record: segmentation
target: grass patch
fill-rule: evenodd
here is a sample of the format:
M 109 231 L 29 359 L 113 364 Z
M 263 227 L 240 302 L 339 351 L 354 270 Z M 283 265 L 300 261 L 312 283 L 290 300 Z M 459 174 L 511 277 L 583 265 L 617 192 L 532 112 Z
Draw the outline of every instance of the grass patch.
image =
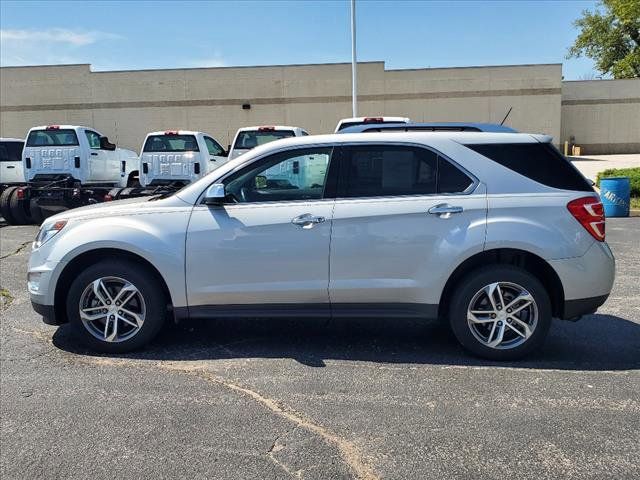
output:
M 4 309 L 8 307 L 13 301 L 14 299 L 10 292 L 6 289 L 0 287 L 0 309 Z

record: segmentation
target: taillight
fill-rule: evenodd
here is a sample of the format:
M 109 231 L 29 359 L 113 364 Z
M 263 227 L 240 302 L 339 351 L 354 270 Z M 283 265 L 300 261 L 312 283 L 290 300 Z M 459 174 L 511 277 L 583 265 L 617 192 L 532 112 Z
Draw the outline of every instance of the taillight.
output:
M 381 117 L 367 117 L 365 118 L 364 119 L 364 123 L 381 123 L 383 122 L 383 118 Z
M 567 204 L 567 208 L 574 217 L 597 241 L 605 241 L 605 219 L 603 205 L 597 198 L 590 196 L 575 199 Z
M 275 131 L 275 127 L 271 126 L 263 126 L 258 128 L 258 131 Z
M 25 197 L 25 193 L 24 189 L 20 188 L 19 187 L 16 191 L 16 198 L 19 200 L 23 200 Z
M 113 201 L 113 197 L 112 195 L 108 193 L 109 194 L 105 194 L 103 198 L 104 202 L 106 202 Z
M 178 135 L 179 132 L 176 130 L 169 130 L 164 132 L 165 135 Z

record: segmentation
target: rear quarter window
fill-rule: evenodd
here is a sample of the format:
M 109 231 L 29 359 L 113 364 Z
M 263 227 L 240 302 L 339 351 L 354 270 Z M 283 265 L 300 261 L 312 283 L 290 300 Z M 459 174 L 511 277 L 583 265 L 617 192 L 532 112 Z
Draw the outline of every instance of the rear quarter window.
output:
M 505 167 L 541 184 L 557 189 L 593 192 L 592 187 L 579 171 L 572 166 L 568 160 L 549 143 L 495 143 L 493 144 L 465 144 L 466 147 Z

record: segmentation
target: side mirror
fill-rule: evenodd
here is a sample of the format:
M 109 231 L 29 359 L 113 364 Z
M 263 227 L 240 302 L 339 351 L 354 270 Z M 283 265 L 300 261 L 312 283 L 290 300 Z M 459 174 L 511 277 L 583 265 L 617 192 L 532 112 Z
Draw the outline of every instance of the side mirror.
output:
M 229 152 L 224 150 L 222 150 L 219 154 L 218 152 L 218 156 L 223 157 L 228 157 Z
M 110 142 L 109 143 L 108 137 L 104 136 L 100 137 L 100 149 L 104 150 L 108 150 L 112 151 L 116 149 L 116 145 Z
M 206 190 L 204 198 L 203 203 L 209 205 L 217 205 L 222 204 L 226 196 L 225 192 L 225 188 L 224 184 L 212 184 Z

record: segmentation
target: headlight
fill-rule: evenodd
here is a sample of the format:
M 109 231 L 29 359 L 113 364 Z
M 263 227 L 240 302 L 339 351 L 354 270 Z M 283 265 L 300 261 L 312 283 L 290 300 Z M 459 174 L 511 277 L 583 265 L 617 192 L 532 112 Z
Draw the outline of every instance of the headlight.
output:
M 33 249 L 37 249 L 53 237 L 63 229 L 68 222 L 65 220 L 60 220 L 53 224 L 47 225 L 43 225 L 39 231 L 37 236 L 33 244 Z

